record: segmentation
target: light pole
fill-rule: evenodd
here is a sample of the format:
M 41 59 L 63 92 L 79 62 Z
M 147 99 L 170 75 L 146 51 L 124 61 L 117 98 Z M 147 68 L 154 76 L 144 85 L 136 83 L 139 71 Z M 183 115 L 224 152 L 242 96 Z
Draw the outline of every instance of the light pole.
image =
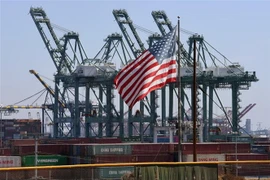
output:
M 37 172 L 38 160 L 38 138 L 39 137 L 35 136 L 35 168 L 36 166 L 35 171 L 35 178 L 34 176 L 35 180 L 37 180 L 38 170 Z

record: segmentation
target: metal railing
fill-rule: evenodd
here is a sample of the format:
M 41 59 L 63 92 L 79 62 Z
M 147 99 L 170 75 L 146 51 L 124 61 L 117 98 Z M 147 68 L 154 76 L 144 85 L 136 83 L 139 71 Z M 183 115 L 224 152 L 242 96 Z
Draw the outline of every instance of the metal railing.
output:
M 86 164 L 74 165 L 52 166 L 22 167 L 0 168 L 0 180 L 106 180 L 153 180 L 151 179 L 160 180 L 187 180 L 191 179 L 202 180 L 211 180 L 234 179 L 241 180 L 238 178 L 249 179 L 253 178 L 252 180 L 258 179 L 263 180 L 270 179 L 270 160 L 264 160 L 262 161 L 228 161 L 206 162 L 158 162 L 136 163 L 121 163 L 99 164 Z

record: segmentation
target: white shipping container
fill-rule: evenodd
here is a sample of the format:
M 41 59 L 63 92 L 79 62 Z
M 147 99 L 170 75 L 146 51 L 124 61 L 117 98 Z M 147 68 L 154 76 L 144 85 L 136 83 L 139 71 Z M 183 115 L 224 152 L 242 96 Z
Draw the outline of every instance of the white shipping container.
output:
M 9 167 L 21 167 L 21 157 L 19 156 L 0 156 L 0 168 Z
M 225 154 L 197 154 L 197 160 L 198 162 L 209 161 L 225 161 Z M 193 155 L 191 154 L 187 154 L 189 155 L 184 155 L 183 158 L 184 162 L 193 162 Z

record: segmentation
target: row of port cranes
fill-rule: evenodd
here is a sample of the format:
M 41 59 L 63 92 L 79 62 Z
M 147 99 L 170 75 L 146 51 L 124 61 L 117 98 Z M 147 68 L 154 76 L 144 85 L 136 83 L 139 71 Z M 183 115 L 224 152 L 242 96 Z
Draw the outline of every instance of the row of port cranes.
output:
M 124 137 L 153 137 L 155 126 L 175 126 L 177 119 L 175 115 L 178 97 L 176 84 L 170 84 L 160 90 L 153 91 L 133 109 L 129 110 L 114 88 L 113 80 L 118 70 L 115 64 L 120 61 L 122 66 L 135 59 L 150 45 L 159 39 L 174 27 L 164 11 L 152 11 L 152 16 L 160 32 L 156 33 L 134 24 L 126 10 L 113 10 L 113 15 L 122 33 L 113 33 L 106 38 L 104 46 L 93 58 L 89 58 L 79 38 L 79 34 L 65 29 L 52 23 L 42 8 L 31 8 L 30 13 L 32 18 L 56 68 L 54 79 L 55 85 L 54 90 L 47 85 L 35 71 L 29 71 L 35 75 L 47 90 L 44 105 L 35 108 L 41 108 L 43 125 L 46 119 L 50 119 L 53 130 L 53 137 L 57 138 L 72 137 L 93 137 L 111 137 L 115 136 Z M 192 109 L 190 95 L 192 91 L 193 55 L 193 43 L 196 39 L 197 79 L 197 109 L 202 109 L 197 115 L 198 123 L 202 129 L 202 141 L 210 141 L 223 138 L 229 134 L 221 134 L 215 131 L 218 127 L 214 127 L 213 106 L 218 106 L 224 113 L 224 120 L 231 128 L 229 133 L 234 132 L 239 133 L 240 95 L 240 90 L 248 90 L 252 82 L 258 81 L 255 72 L 245 71 L 243 67 L 236 63 L 231 62 L 205 40 L 203 36 L 181 29 L 181 32 L 190 34 L 187 43 L 188 49 L 184 49 L 184 44 L 180 43 L 181 55 L 181 84 L 182 92 L 180 96 L 182 105 L 181 116 L 184 132 L 189 133 L 188 129 L 192 128 L 192 118 L 188 115 L 187 110 Z M 227 113 L 217 93 L 217 89 L 231 89 L 232 104 L 231 119 Z M 136 30 L 142 30 L 150 34 L 145 45 Z M 55 29 L 60 29 L 66 33 L 60 38 L 55 34 Z M 6 110 L 12 110 L 21 106 L 9 106 Z M 218 100 L 214 100 L 215 95 Z M 42 130 L 44 134 L 44 125 Z

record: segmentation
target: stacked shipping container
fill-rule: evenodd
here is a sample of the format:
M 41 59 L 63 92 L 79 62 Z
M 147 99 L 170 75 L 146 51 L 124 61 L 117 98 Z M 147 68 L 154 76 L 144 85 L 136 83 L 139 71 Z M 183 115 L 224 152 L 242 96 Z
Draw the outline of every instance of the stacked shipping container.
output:
M 77 164 L 100 163 L 117 163 L 140 162 L 168 162 L 177 161 L 178 149 L 178 143 L 121 143 L 120 139 L 116 138 L 97 139 L 85 138 L 77 138 L 79 139 L 63 140 L 41 139 L 38 143 L 38 151 L 39 155 L 56 155 L 58 154 L 67 157 L 68 161 L 65 164 Z M 236 151 L 239 156 L 238 160 L 244 160 L 253 159 L 251 160 L 269 159 L 267 155 L 263 156 L 259 154 L 250 154 L 252 148 L 249 143 L 229 143 L 223 142 L 225 143 L 197 143 L 197 161 L 218 161 L 229 160 L 234 157 L 233 155 Z M 19 156 L 34 155 L 34 140 L 11 140 L 11 154 L 14 155 Z M 131 171 L 132 167 L 124 168 L 113 169 L 109 168 L 99 168 L 95 170 L 95 174 L 96 178 L 113 178 L 122 176 L 122 173 Z M 184 162 L 193 160 L 192 154 L 193 154 L 193 143 L 182 143 L 182 150 Z M 107 174 L 113 175 L 111 177 Z
M 31 136 L 30 137 L 37 134 L 41 134 L 41 123 L 40 119 L 3 119 L 0 121 L 1 135 L 0 133 L 1 139 L 4 141 L 0 144 L 4 146 L 9 146 L 8 142 L 10 142 L 7 140 L 15 139 L 19 139 L 27 136 L 27 137 Z
M 120 144 L 79 144 L 73 145 L 71 158 L 70 159 L 70 164 L 98 163 L 118 163 L 139 162 L 173 162 L 173 154 L 169 154 L 169 144 L 165 144 L 143 143 L 144 144 L 138 143 L 122 143 Z M 95 178 L 120 178 L 123 172 L 129 172 L 134 167 L 120 167 L 115 169 L 107 168 L 97 168 L 95 175 L 101 176 Z

